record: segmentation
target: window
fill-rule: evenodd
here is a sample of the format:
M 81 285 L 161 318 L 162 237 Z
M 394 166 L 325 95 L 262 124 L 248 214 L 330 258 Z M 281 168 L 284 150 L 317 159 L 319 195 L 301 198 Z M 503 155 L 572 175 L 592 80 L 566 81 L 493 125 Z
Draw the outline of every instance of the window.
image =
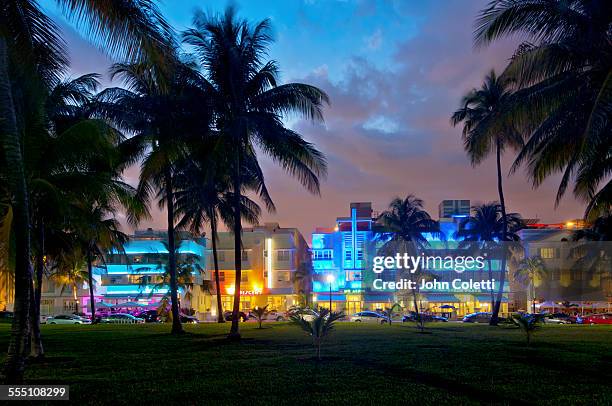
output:
M 218 261 L 224 261 L 226 260 L 225 256 L 225 252 L 223 251 L 218 251 L 217 253 L 218 259 Z
M 224 282 L 225 280 L 225 272 L 221 271 L 219 273 L 219 278 L 220 282 Z
M 42 292 L 45 293 L 55 293 L 55 290 L 56 286 L 53 280 L 46 279 L 44 280 L 43 281 L 43 287 Z
M 350 250 L 346 250 L 345 253 L 345 260 L 347 260 L 347 261 L 352 259 L 352 251 Z
M 316 250 L 313 250 L 312 255 L 313 255 L 313 259 L 317 260 L 326 259 L 324 260 L 332 259 L 333 257 L 333 250 L 331 249 L 320 249 Z
M 363 250 L 359 249 L 356 252 L 356 259 L 359 260 L 363 260 Z
M 280 282 L 289 282 L 290 280 L 290 272 L 288 271 L 278 271 L 277 274 L 277 281 Z
M 290 259 L 291 251 L 289 250 L 277 250 L 277 261 L 289 261 Z
M 248 261 L 249 260 L 248 253 L 245 249 L 244 251 L 243 249 L 241 259 L 244 263 L 244 261 Z
M 138 275 L 128 275 L 128 282 L 131 284 L 138 284 L 143 283 L 143 278 L 145 277 Z
M 549 259 L 556 258 L 556 253 L 554 248 L 541 248 L 540 250 L 540 254 L 541 258 L 545 259 Z
M 241 282 L 248 282 L 248 272 L 246 271 L 242 271 L 241 274 Z

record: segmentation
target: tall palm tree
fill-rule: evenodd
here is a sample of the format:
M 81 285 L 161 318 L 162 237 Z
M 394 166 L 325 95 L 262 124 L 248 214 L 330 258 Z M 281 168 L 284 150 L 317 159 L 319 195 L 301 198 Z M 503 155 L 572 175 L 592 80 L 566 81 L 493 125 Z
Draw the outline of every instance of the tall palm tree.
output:
M 10 83 L 18 82 L 25 84 L 44 82 L 57 77 L 67 65 L 66 52 L 57 27 L 50 18 L 43 13 L 36 0 L 19 0 L 1 3 L 0 8 L 0 118 L 0 144 L 6 164 L 7 183 L 12 197 L 12 209 L 15 219 L 15 283 L 14 318 L 5 369 L 6 383 L 22 383 L 29 332 L 29 313 L 31 294 L 31 282 L 29 197 L 24 166 L 23 146 L 20 134 L 18 113 L 26 111 L 16 104 Z M 134 60 L 146 58 L 162 61 L 166 55 L 165 38 L 170 29 L 154 4 L 148 0 L 130 0 L 118 2 L 104 2 L 92 0 L 59 0 L 66 14 L 75 22 L 83 22 L 88 29 L 88 36 L 113 55 Z
M 527 283 L 529 291 L 529 296 L 532 303 L 532 313 L 535 313 L 535 286 L 536 280 L 542 280 L 547 274 L 546 268 L 541 258 L 537 256 L 535 257 L 528 257 L 520 261 L 519 265 L 514 274 L 514 277 L 520 281 Z
M 426 234 L 441 237 L 442 235 L 438 222 L 432 219 L 428 212 L 423 209 L 424 201 L 410 194 L 404 199 L 397 197 L 390 202 L 388 209 L 377 218 L 377 225 L 382 229 L 375 239 L 384 243 L 379 250 L 380 254 L 391 255 L 398 253 L 406 253 L 416 256 L 419 251 L 429 246 Z M 419 310 L 418 299 L 418 284 L 416 289 L 412 289 L 414 306 L 417 324 L 422 331 L 424 326 Z M 426 276 L 419 270 L 411 275 L 417 278 Z
M 556 199 L 558 203 L 574 179 L 574 195 L 588 202 L 585 215 L 592 218 L 610 211 L 612 203 L 612 181 L 609 177 L 612 166 L 610 151 L 612 147 L 611 129 L 612 79 L 612 36 L 610 32 L 612 21 L 612 3 L 604 0 L 496 0 L 480 13 L 475 24 L 475 41 L 477 45 L 486 45 L 504 37 L 520 35 L 528 41 L 521 45 L 507 67 L 504 76 L 513 79 L 520 88 L 513 97 L 509 113 L 530 136 L 514 164 L 514 169 L 525 162 L 535 185 L 540 185 L 548 176 L 559 172 L 563 173 Z
M 130 132 L 134 135 L 122 144 L 125 154 L 130 156 L 132 164 L 141 160 L 141 170 L 138 188 L 138 198 L 144 201 L 158 200 L 160 208 L 165 206 L 167 211 L 167 229 L 169 249 L 169 258 L 168 265 L 171 279 L 170 284 L 173 319 L 172 334 L 183 333 L 179 318 L 179 313 L 176 274 L 175 241 L 175 189 L 174 184 L 178 163 L 188 158 L 188 146 L 190 142 L 195 143 L 201 142 L 208 133 L 209 115 L 205 104 L 206 96 L 197 83 L 199 78 L 189 65 L 182 63 L 175 52 L 171 67 L 163 70 L 156 65 L 148 63 L 116 64 L 111 68 L 112 77 L 121 77 L 127 88 L 109 88 L 99 94 L 97 108 L 100 116 L 110 120 L 119 128 Z
M 496 296 L 491 292 L 492 317 L 490 321 L 490 325 L 497 325 L 499 316 L 505 281 L 506 260 L 510 253 L 509 241 L 519 241 L 519 236 L 515 233 L 523 227 L 523 223 L 519 215 L 515 213 L 503 214 L 499 203 L 495 202 L 472 207 L 472 214 L 461 222 L 455 237 L 461 240 L 459 247 L 464 248 L 475 248 L 495 253 L 495 258 L 500 258 L 501 264 L 499 283 L 499 288 Z M 489 279 L 492 279 L 492 261 L 490 255 L 488 261 Z
M 215 115 L 215 128 L 221 137 L 229 139 L 231 147 L 228 151 L 231 162 L 234 217 L 235 287 L 232 322 L 229 338 L 240 338 L 238 320 L 240 305 L 241 259 L 241 235 L 242 231 L 240 207 L 242 184 L 241 170 L 245 159 L 251 158 L 257 164 L 256 151 L 262 151 L 283 167 L 290 174 L 296 177 L 311 193 L 319 193 L 319 177 L 326 173 L 326 165 L 323 155 L 297 133 L 284 127 L 282 118 L 288 114 L 293 114 L 317 121 L 323 121 L 322 106 L 329 101 L 327 95 L 318 88 L 300 83 L 278 84 L 278 67 L 275 61 L 265 61 L 268 47 L 272 40 L 269 20 L 264 20 L 253 25 L 237 18 L 233 7 L 228 7 L 223 16 L 206 16 L 201 12 L 197 13 L 193 21 L 195 28 L 187 30 L 183 35 L 184 42 L 193 47 L 204 70 L 206 87 Z M 268 204 L 268 209 L 274 208 Z
M 203 144 L 192 155 L 192 159 L 186 160 L 179 170 L 175 181 L 176 213 L 180 218 L 177 228 L 189 228 L 192 233 L 200 234 L 206 222 L 210 225 L 217 304 L 217 320 L 220 324 L 225 322 L 223 312 L 220 283 L 217 245 L 219 219 L 230 229 L 233 229 L 233 212 L 230 174 L 224 166 L 223 148 L 219 148 L 219 142 L 213 139 L 213 145 Z M 241 215 L 243 220 L 252 224 L 257 224 L 261 211 L 257 204 L 247 197 L 243 195 L 241 199 Z M 258 180 L 255 178 L 243 180 L 244 186 L 254 190 L 258 190 Z M 247 176 L 250 172 L 247 167 L 242 172 Z
M 523 145 L 522 137 L 513 124 L 504 113 L 508 102 L 511 97 L 511 82 L 507 79 L 498 77 L 493 69 L 485 78 L 480 89 L 474 89 L 464 96 L 460 109 L 452 115 L 451 122 L 454 126 L 464 123 L 462 133 L 465 148 L 473 166 L 480 164 L 493 150 L 496 156 L 497 178 L 497 186 L 502 216 L 503 228 L 502 240 L 506 240 L 505 235 L 509 229 L 506 220 L 506 208 L 503 187 L 503 180 L 501 164 L 501 156 L 506 148 L 516 149 Z

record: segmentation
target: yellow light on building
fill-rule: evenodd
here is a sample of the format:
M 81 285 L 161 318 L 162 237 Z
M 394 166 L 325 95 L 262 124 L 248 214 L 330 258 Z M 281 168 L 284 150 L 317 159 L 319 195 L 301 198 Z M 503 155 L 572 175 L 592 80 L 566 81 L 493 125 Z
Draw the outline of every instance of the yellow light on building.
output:
M 231 286 L 227 286 L 226 289 L 227 294 L 232 295 L 234 295 L 235 291 L 235 286 L 233 285 L 229 285 Z
M 566 227 L 569 228 L 573 228 L 575 225 L 575 223 L 571 221 L 567 221 L 569 222 L 566 222 Z
M 272 274 L 272 239 L 267 237 L 266 242 L 266 248 L 267 252 L 266 265 L 268 279 L 267 282 L 267 286 L 270 290 L 272 287 L 272 283 L 273 279 Z

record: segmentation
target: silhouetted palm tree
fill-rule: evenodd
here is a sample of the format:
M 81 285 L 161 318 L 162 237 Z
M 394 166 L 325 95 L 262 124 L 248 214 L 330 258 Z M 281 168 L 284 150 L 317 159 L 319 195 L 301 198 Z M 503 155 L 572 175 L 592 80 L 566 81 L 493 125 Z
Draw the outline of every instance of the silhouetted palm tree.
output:
M 463 98 L 462 107 L 453 114 L 451 121 L 454 126 L 463 123 L 463 132 L 464 148 L 470 158 L 472 165 L 479 165 L 493 150 L 496 156 L 497 178 L 497 184 L 503 224 L 503 232 L 500 240 L 506 240 L 505 235 L 508 230 L 508 226 L 506 222 L 506 208 L 503 187 L 503 180 L 501 164 L 501 156 L 506 148 L 517 149 L 523 145 L 522 137 L 512 122 L 508 120 L 505 114 L 510 97 L 511 99 L 510 80 L 499 78 L 493 70 L 486 76 L 480 89 L 474 89 Z
M 426 237 L 428 233 L 435 237 L 442 237 L 439 225 L 423 208 L 424 202 L 413 195 L 409 195 L 404 199 L 397 197 L 392 200 L 387 210 L 380 214 L 377 220 L 377 224 L 382 230 L 376 235 L 375 239 L 384 243 L 379 250 L 379 255 L 390 255 L 395 256 L 396 253 L 407 253 L 414 256 L 418 255 L 419 250 L 424 249 L 430 245 Z M 418 282 L 417 288 L 412 290 L 417 326 L 423 331 L 424 325 L 420 313 L 417 299 L 418 293 Z M 412 277 L 418 279 L 425 276 L 424 270 L 420 269 L 412 273 Z
M 183 162 L 177 173 L 175 181 L 176 214 L 180 219 L 176 227 L 183 228 L 189 228 L 192 233 L 200 234 L 206 223 L 210 224 L 217 306 L 217 316 L 219 324 L 224 322 L 220 283 L 217 244 L 219 219 L 230 229 L 233 229 L 233 212 L 230 174 L 224 164 L 226 160 L 223 154 L 225 148 L 219 148 L 219 142 L 212 140 L 214 145 L 202 144 L 192 153 L 191 158 Z M 258 205 L 243 194 L 241 198 L 241 215 L 243 220 L 252 224 L 257 224 L 261 211 Z M 250 187 L 257 190 L 258 179 L 248 179 L 243 182 L 245 188 Z M 251 172 L 246 168 L 242 172 L 246 175 Z
M 207 93 L 211 98 L 215 116 L 215 126 L 220 136 L 229 139 L 232 147 L 227 152 L 231 162 L 234 217 L 235 283 L 232 324 L 229 338 L 240 338 L 238 316 L 240 304 L 241 262 L 241 222 L 240 203 L 243 160 L 251 158 L 257 163 L 255 146 L 281 165 L 290 174 L 297 177 L 310 192 L 319 193 L 319 177 L 327 172 L 323 155 L 297 133 L 286 128 L 282 120 L 284 115 L 293 114 L 317 121 L 322 121 L 322 105 L 328 101 L 327 95 L 316 87 L 298 83 L 277 85 L 278 69 L 276 62 L 272 61 L 265 62 L 267 49 L 272 40 L 269 31 L 269 19 L 253 25 L 237 18 L 233 7 L 228 7 L 223 16 L 209 17 L 200 12 L 194 18 L 194 27 L 183 34 L 184 41 L 193 47 L 204 69 Z M 273 209 L 271 202 L 267 202 L 268 209 Z
M 529 298 L 532 302 L 532 313 L 535 313 L 535 286 L 536 280 L 542 280 L 547 274 L 546 268 L 541 258 L 537 256 L 535 257 L 525 258 L 520 261 L 519 265 L 514 274 L 516 279 L 525 283 L 528 284 Z
M 111 68 L 112 76 L 119 76 L 124 82 L 127 88 L 108 88 L 98 95 L 97 114 L 112 121 L 117 127 L 131 132 L 133 136 L 121 144 L 122 148 L 132 164 L 141 160 L 141 170 L 138 188 L 138 198 L 146 202 L 156 198 L 160 207 L 167 207 L 167 229 L 169 249 L 168 267 L 171 278 L 170 284 L 173 320 L 172 333 L 177 334 L 183 332 L 179 317 L 176 275 L 175 240 L 175 193 L 174 181 L 178 163 L 188 158 L 188 146 L 190 142 L 198 143 L 207 136 L 210 119 L 206 105 L 197 104 L 206 100 L 206 96 L 197 85 L 198 75 L 189 65 L 181 62 L 176 55 L 171 65 L 163 70 L 158 66 L 150 63 L 116 64 Z
M 499 204 L 495 202 L 472 207 L 472 214 L 461 222 L 455 237 L 461 240 L 459 247 L 464 248 L 474 248 L 495 254 L 495 258 L 501 262 L 499 286 L 496 298 L 491 291 L 492 301 L 492 315 L 490 325 L 497 325 L 499 317 L 499 312 L 503 295 L 505 280 L 505 272 L 507 257 L 510 253 L 508 243 L 512 241 L 519 241 L 519 236 L 515 233 L 523 227 L 523 223 L 519 215 L 514 213 L 503 215 Z M 492 279 L 492 257 L 488 255 L 488 263 L 489 279 Z M 507 231 L 503 230 L 507 226 Z
M 41 89 L 53 79 L 58 77 L 67 64 L 66 52 L 57 27 L 42 11 L 35 0 L 4 1 L 0 7 L 0 118 L 0 143 L 6 165 L 6 177 L 13 203 L 15 246 L 15 277 L 14 318 L 5 369 L 7 383 L 22 383 L 28 344 L 32 270 L 30 260 L 30 235 L 29 198 L 23 154 L 23 142 L 20 138 L 20 123 L 30 122 L 17 115 L 34 111 L 25 109 L 19 104 L 25 99 L 36 98 L 40 93 L 28 92 L 20 95 L 21 99 L 16 103 L 11 84 L 19 83 L 24 86 Z M 145 58 L 162 61 L 166 56 L 165 38 L 170 29 L 153 3 L 147 0 L 129 0 L 118 2 L 59 0 L 64 12 L 77 23 L 84 22 L 88 30 L 88 36 L 113 55 L 135 60 Z
M 514 165 L 514 169 L 525 162 L 536 186 L 556 172 L 563 172 L 557 196 L 557 204 L 574 178 L 574 195 L 589 202 L 585 214 L 591 218 L 609 211 L 612 203 L 612 182 L 609 177 L 612 166 L 609 156 L 612 146 L 611 127 L 612 81 L 612 36 L 609 28 L 612 23 L 612 2 L 587 0 L 496 0 L 482 11 L 476 21 L 475 39 L 476 45 L 486 45 L 501 38 L 519 35 L 531 42 L 522 43 L 503 75 L 513 79 L 520 88 L 513 97 L 510 115 L 530 136 Z

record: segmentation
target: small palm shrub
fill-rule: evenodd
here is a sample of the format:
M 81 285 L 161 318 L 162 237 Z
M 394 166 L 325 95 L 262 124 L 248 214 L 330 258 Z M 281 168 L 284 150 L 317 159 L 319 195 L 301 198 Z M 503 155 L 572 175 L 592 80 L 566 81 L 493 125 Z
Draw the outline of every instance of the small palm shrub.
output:
M 267 309 L 269 305 L 267 305 L 263 307 L 256 306 L 252 312 L 255 316 L 258 322 L 258 328 L 261 329 L 262 327 L 262 323 L 265 318 L 267 314 Z
M 531 341 L 531 337 L 536 330 L 540 328 L 540 323 L 543 317 L 544 316 L 531 314 L 532 315 L 518 314 L 513 314 L 509 319 L 509 321 L 523 331 L 526 337 L 527 345 L 530 345 Z
M 305 320 L 303 316 L 299 314 L 295 314 L 291 316 L 291 323 L 298 326 L 305 332 L 312 337 L 313 343 L 316 349 L 316 356 L 319 361 L 321 358 L 321 346 L 323 339 L 329 335 L 334 330 L 336 322 L 345 316 L 342 312 L 331 312 L 326 309 L 322 309 L 312 321 Z

